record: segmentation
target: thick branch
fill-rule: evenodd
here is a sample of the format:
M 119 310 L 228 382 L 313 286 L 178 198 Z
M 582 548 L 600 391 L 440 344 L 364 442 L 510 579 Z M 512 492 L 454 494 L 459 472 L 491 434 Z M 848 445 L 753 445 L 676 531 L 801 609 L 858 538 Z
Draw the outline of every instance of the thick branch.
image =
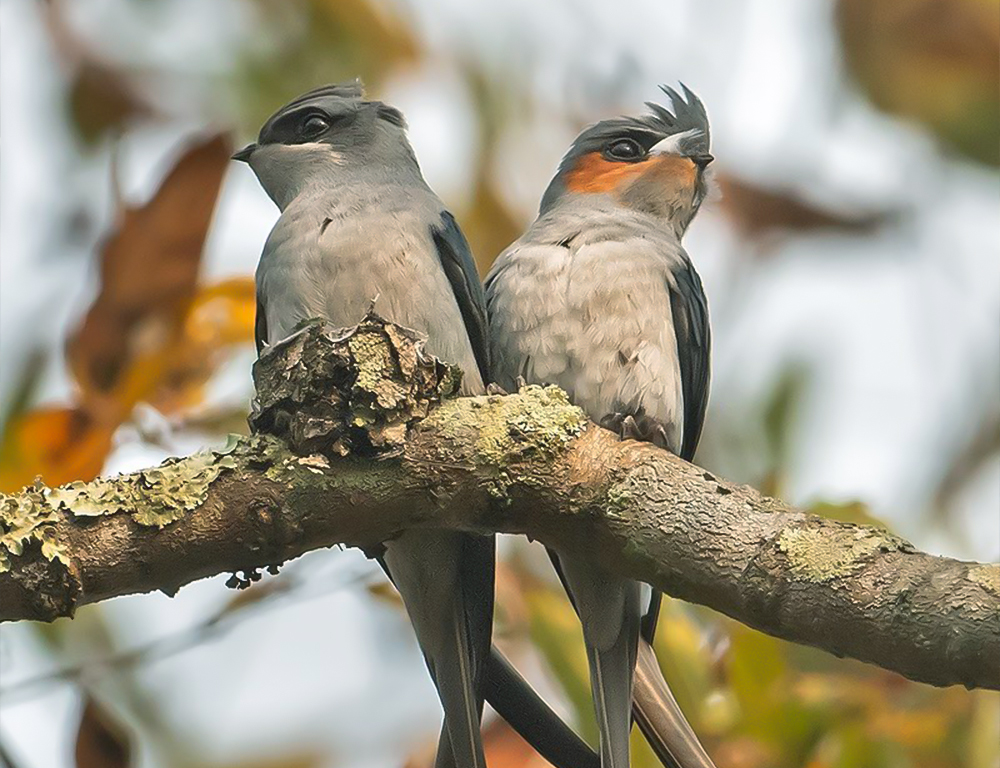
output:
M 618 441 L 611 433 L 589 424 L 557 388 L 528 388 L 515 395 L 435 400 L 456 388 L 450 368 L 423 359 L 400 330 L 371 321 L 346 337 L 313 328 L 267 356 L 256 374 L 262 397 L 255 416 L 257 426 L 286 436 L 243 438 L 222 452 L 197 455 L 136 474 L 48 491 L 38 486 L 0 501 L 0 621 L 70 616 L 77 606 L 117 595 L 161 589 L 169 593 L 200 577 L 280 563 L 310 550 L 339 543 L 372 549 L 405 529 L 421 526 L 524 534 L 559 549 L 595 558 L 608 570 L 645 581 L 673 596 L 703 604 L 770 634 L 869 662 L 931 684 L 1000 688 L 1000 567 L 925 555 L 883 530 L 828 521 L 796 511 L 745 486 L 735 486 L 648 444 Z

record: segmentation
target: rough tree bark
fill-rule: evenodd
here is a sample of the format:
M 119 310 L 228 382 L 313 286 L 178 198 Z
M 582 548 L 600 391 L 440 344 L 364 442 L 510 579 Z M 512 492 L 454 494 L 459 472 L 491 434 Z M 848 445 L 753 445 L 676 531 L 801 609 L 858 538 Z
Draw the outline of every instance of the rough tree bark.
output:
M 251 420 L 261 435 L 235 439 L 224 449 L 166 462 L 156 469 L 49 490 L 39 485 L 0 498 L 0 621 L 71 617 L 76 607 L 118 595 L 159 589 L 171 594 L 192 580 L 224 572 L 253 573 L 311 550 L 340 543 L 372 550 L 404 529 L 421 526 L 519 533 L 561 549 L 598 555 L 607 569 L 645 581 L 673 596 L 706 605 L 770 634 L 869 662 L 934 685 L 1000 688 L 1000 567 L 930 556 L 883 530 L 831 521 L 802 513 L 745 486 L 734 485 L 652 446 L 619 439 L 587 421 L 557 388 L 528 387 L 516 394 L 457 398 L 458 372 L 421 354 L 419 343 L 404 330 L 371 317 L 351 332 L 312 325 L 266 354 L 254 370 L 259 395 Z

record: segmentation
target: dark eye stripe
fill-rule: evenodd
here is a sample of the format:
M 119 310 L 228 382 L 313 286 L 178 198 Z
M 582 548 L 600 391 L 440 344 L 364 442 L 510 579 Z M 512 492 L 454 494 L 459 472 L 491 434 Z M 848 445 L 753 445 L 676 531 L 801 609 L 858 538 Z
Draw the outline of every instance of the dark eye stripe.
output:
M 330 114 L 325 111 L 314 106 L 309 106 L 283 114 L 274 119 L 272 123 L 265 125 L 261 132 L 258 144 L 273 143 L 293 144 L 306 142 L 322 134 L 322 130 L 309 132 L 303 130 L 307 122 L 314 118 L 319 118 L 326 122 L 326 128 L 348 122 L 353 118 L 353 114 Z
M 318 116 L 323 117 L 322 113 L 313 108 L 300 110 L 283 115 L 275 121 L 269 128 L 269 133 L 285 137 L 294 135 L 296 129 L 312 116 Z

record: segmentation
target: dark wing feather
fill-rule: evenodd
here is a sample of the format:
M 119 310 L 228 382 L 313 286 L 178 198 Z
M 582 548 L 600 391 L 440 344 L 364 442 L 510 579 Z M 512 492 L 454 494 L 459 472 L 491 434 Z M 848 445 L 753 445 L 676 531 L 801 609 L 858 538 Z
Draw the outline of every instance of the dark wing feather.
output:
M 683 396 L 684 416 L 684 427 L 680 457 L 688 461 L 693 460 L 702 431 L 709 396 L 710 352 L 711 345 L 707 303 L 700 279 L 692 265 L 685 260 L 683 266 L 673 271 L 674 284 L 669 286 L 670 290 L 672 319 L 676 337 Z
M 265 304 L 263 299 L 258 291 L 256 299 L 255 324 L 255 343 L 257 352 L 259 357 L 263 349 L 268 344 L 268 335 L 267 328 Z
M 450 282 L 462 316 L 484 383 L 489 382 L 489 351 L 486 308 L 483 289 L 469 245 L 454 218 L 449 212 L 444 211 L 439 226 L 432 227 L 431 233 L 445 272 Z

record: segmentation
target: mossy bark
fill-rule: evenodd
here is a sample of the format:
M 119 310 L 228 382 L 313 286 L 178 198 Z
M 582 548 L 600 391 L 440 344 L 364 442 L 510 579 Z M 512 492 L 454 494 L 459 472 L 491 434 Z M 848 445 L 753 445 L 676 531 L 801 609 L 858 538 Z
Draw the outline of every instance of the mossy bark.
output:
M 259 394 L 252 419 L 259 430 L 275 433 L 236 440 L 222 450 L 169 462 L 154 470 L 51 490 L 36 486 L 0 499 L 0 620 L 47 619 L 71 615 L 77 606 L 122 594 L 160 589 L 169 593 L 200 577 L 272 566 L 316 548 L 344 543 L 371 551 L 406 528 L 423 526 L 525 534 L 559 550 L 596 555 L 608 570 L 648 582 L 669 594 L 711 607 L 774 635 L 873 663 L 929 684 L 1000 688 L 1000 567 L 925 555 L 885 531 L 808 516 L 749 488 L 728 483 L 653 446 L 627 441 L 588 423 L 557 388 L 528 387 L 516 394 L 455 398 L 460 374 L 423 354 L 417 339 L 372 317 L 348 333 L 312 326 L 263 357 L 256 371 Z

